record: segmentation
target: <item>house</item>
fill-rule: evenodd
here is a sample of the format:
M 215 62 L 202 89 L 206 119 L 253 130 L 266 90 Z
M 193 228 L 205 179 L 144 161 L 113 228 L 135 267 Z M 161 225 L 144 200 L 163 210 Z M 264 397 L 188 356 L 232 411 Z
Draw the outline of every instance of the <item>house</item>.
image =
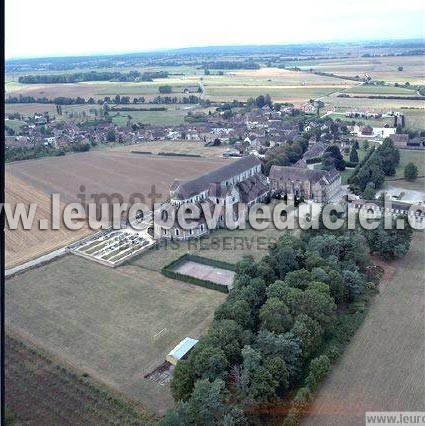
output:
M 318 170 L 311 170 L 307 168 L 278 166 L 273 165 L 270 170 L 269 177 L 272 193 L 275 195 L 290 195 L 320 202 L 329 200 L 341 190 L 341 175 L 335 170 L 330 171 Z
M 402 147 L 406 147 L 409 141 L 409 135 L 407 134 L 394 134 L 390 136 L 390 137 L 393 142 L 395 147 L 399 148 Z
M 188 337 L 184 338 L 179 344 L 172 349 L 166 357 L 166 360 L 171 363 L 171 364 L 176 365 L 178 361 L 188 355 L 188 354 L 192 349 L 198 342 L 198 340 Z
M 326 149 L 326 145 L 321 142 L 316 142 L 318 143 L 315 143 L 307 149 L 303 156 L 303 158 L 307 163 L 307 161 L 316 159 L 320 160 L 321 158 L 324 154 Z
M 226 222 L 225 213 L 230 212 L 233 220 L 237 220 L 238 215 L 237 211 L 238 203 L 244 203 L 246 211 L 255 203 L 265 201 L 268 197 L 270 192 L 267 178 L 261 171 L 261 161 L 254 156 L 250 155 L 234 161 L 218 169 L 203 175 L 195 179 L 181 182 L 177 180 L 170 186 L 170 205 L 177 207 L 181 207 L 191 203 L 195 204 L 202 213 L 200 218 L 193 229 L 182 229 L 176 220 L 169 229 L 162 228 L 160 237 L 172 240 L 186 240 L 202 236 L 210 232 L 206 224 L 206 220 L 203 213 L 203 208 L 209 210 L 212 216 L 216 208 L 220 214 L 215 228 L 224 227 Z

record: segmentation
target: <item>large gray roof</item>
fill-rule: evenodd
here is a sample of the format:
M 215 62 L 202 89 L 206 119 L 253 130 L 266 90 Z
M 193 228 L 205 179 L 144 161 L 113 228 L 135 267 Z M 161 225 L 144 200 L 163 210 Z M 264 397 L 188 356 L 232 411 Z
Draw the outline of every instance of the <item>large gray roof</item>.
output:
M 207 190 L 212 183 L 220 183 L 244 172 L 258 165 L 261 165 L 261 161 L 257 157 L 250 155 L 232 162 L 220 168 L 192 180 L 180 182 L 176 181 L 172 184 L 170 189 L 173 193 L 172 198 L 184 200 Z
M 303 181 L 308 180 L 314 183 L 319 182 L 321 178 L 325 178 L 328 180 L 334 180 L 338 176 L 338 172 L 334 171 L 316 170 L 311 170 L 307 168 L 294 167 L 286 166 L 279 166 L 273 165 L 270 170 L 269 177 L 272 180 L 279 180 L 279 179 L 295 181 Z

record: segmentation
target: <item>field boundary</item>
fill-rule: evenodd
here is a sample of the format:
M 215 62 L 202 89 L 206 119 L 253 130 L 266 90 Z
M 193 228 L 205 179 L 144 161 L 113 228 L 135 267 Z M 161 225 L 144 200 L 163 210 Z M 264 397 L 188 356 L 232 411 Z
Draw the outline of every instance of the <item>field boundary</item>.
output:
M 161 269 L 162 274 L 170 278 L 193 284 L 214 290 L 224 293 L 230 292 L 227 286 L 218 284 L 214 282 L 176 272 L 173 269 L 186 261 L 192 261 L 201 264 L 232 271 L 235 271 L 235 265 L 225 262 L 186 253 L 168 264 Z
M 186 157 L 205 158 L 201 154 L 191 153 L 187 153 L 167 152 L 160 152 L 156 153 L 149 151 L 135 151 L 134 150 L 130 151 L 131 154 L 148 155 L 152 155 L 176 157 Z

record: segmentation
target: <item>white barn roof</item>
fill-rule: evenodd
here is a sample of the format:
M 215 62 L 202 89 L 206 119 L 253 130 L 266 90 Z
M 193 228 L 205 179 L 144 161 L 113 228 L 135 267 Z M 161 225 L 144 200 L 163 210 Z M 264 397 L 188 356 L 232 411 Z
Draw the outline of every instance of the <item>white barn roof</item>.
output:
M 198 340 L 188 337 L 187 337 L 181 341 L 167 356 L 167 358 L 170 357 L 176 360 L 179 360 L 185 356 L 198 342 Z

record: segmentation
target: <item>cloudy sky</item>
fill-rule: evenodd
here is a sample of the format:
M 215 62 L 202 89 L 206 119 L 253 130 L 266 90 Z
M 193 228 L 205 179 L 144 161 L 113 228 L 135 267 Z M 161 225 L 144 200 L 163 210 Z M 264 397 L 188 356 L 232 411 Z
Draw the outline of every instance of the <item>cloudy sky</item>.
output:
M 69 1 L 53 0 L 6 0 L 6 58 L 56 56 L 101 53 L 132 52 L 168 48 L 214 45 L 267 44 L 281 44 L 306 41 L 319 41 L 412 38 L 424 37 L 425 31 L 423 0 L 359 0 L 355 1 L 331 0 L 305 0 L 301 1 L 281 0 L 265 0 L 253 2 L 246 0 L 215 0 L 211 1 L 187 0 L 73 0 Z

